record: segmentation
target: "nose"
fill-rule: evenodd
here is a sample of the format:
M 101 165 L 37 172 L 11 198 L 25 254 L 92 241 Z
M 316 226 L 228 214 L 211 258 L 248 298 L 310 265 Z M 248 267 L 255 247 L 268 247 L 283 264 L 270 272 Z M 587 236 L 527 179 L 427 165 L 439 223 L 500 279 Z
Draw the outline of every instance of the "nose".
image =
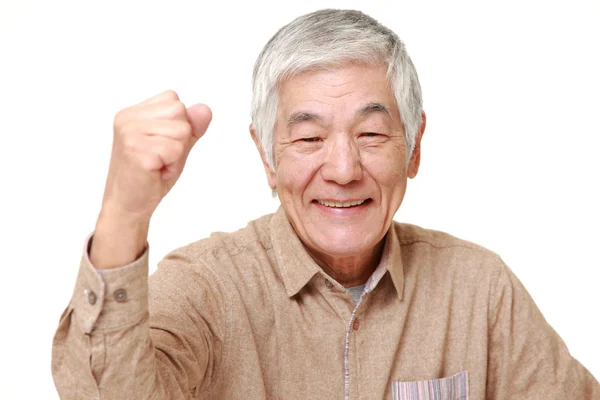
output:
M 334 182 L 340 185 L 345 185 L 354 181 L 358 181 L 362 179 L 362 173 L 363 173 L 359 150 L 356 144 L 352 139 L 345 135 L 337 135 L 337 137 L 330 137 L 330 142 L 326 154 L 324 162 L 321 168 L 321 173 L 324 180 Z

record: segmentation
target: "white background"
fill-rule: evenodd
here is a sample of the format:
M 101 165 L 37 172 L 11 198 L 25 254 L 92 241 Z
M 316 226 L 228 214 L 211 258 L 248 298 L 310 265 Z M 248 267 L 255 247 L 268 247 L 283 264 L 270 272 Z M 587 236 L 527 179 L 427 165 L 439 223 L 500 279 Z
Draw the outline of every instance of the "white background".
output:
M 398 33 L 406 43 L 420 76 L 428 118 L 419 176 L 409 183 L 408 194 L 395 219 L 447 232 L 483 245 L 499 253 L 527 287 L 535 301 L 573 353 L 596 377 L 600 377 L 600 336 L 599 185 L 600 1 L 495 2 L 367 1 L 231 2 L 223 1 L 153 2 L 15 1 L 0 2 L 0 344 L 0 399 L 56 399 L 50 371 L 51 340 L 60 315 L 70 298 L 85 237 L 93 228 L 99 209 L 111 146 L 112 120 L 118 110 L 167 89 L 175 89 L 185 103 L 207 102 L 215 117 L 209 131 L 192 152 L 182 178 L 160 206 L 150 225 L 151 269 L 168 251 L 219 230 L 230 231 L 244 226 L 247 221 L 275 209 L 257 153 L 248 134 L 251 69 L 257 54 L 276 30 L 296 16 L 325 7 L 362 9 Z

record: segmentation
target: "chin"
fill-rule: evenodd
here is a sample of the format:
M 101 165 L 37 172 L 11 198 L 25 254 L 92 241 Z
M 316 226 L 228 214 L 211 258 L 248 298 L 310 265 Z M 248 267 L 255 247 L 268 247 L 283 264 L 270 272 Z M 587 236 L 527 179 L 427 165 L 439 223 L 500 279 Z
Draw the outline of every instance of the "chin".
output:
M 311 235 L 317 251 L 333 257 L 350 257 L 370 252 L 380 242 L 381 238 L 373 233 L 353 232 L 341 232 L 337 231 L 327 235 L 320 233 L 313 236 Z

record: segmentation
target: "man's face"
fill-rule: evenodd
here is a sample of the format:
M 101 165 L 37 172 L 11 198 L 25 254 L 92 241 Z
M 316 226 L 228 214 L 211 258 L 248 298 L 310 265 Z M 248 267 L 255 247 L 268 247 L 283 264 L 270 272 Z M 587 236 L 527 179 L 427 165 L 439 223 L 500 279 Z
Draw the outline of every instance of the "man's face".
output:
M 349 65 L 342 68 L 304 72 L 283 82 L 280 88 L 280 100 L 275 132 L 275 144 L 276 172 L 267 170 L 269 185 L 276 190 L 289 219 L 299 237 L 312 254 L 322 261 L 334 258 L 356 257 L 372 251 L 382 240 L 404 196 L 408 176 L 415 177 L 420 159 L 417 153 L 407 165 L 405 134 L 396 102 L 385 76 L 385 69 L 379 66 Z

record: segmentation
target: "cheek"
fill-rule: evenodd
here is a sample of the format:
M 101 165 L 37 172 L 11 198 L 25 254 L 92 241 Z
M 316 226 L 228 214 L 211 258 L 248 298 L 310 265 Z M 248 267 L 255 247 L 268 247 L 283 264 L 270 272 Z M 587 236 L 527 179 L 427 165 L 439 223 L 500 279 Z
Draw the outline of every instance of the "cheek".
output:
M 397 189 L 406 184 L 407 176 L 407 170 L 403 157 L 395 157 L 391 156 L 378 158 L 369 160 L 369 162 L 363 164 L 366 170 L 382 189 Z
M 292 156 L 282 157 L 277 171 L 277 187 L 280 194 L 291 194 L 297 198 L 301 198 L 304 191 L 311 182 L 318 168 L 312 160 L 305 155 L 302 157 L 294 157 Z

